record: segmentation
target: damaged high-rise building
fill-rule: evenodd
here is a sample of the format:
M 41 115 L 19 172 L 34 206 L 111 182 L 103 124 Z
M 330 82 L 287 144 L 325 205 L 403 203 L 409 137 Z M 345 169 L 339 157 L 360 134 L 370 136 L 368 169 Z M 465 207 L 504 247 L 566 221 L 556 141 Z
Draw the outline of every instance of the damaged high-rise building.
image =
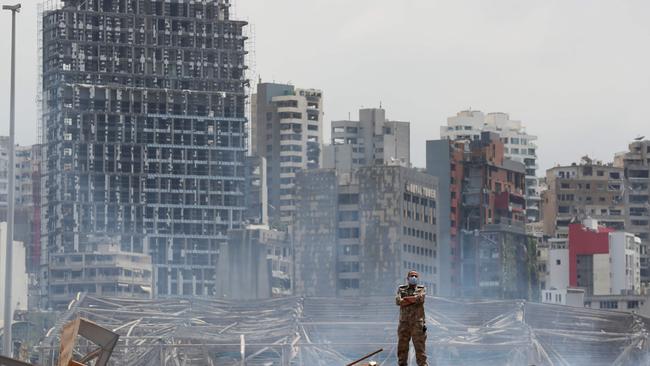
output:
M 295 185 L 296 173 L 302 170 L 319 168 L 321 164 L 323 133 L 323 93 L 316 89 L 301 89 L 287 84 L 264 83 L 260 82 L 257 86 L 257 90 L 251 99 L 251 154 L 266 158 L 269 220 L 273 226 L 285 227 L 293 222 L 295 210 Z
M 438 246 L 438 179 L 413 168 L 384 165 L 374 165 L 343 172 L 333 169 L 323 169 L 299 172 L 296 183 L 297 211 L 293 242 L 295 249 L 295 294 L 308 297 L 392 295 L 397 285 L 402 284 L 409 270 L 417 270 L 420 274 L 420 282 L 426 286 L 429 294 L 437 295 L 440 284 Z
M 229 0 L 128 0 L 64 0 L 52 9 L 44 9 L 42 17 L 42 85 L 45 174 L 43 179 L 44 245 L 48 253 L 86 252 L 85 234 L 117 236 L 122 250 L 152 254 L 154 294 L 160 296 L 208 296 L 214 294 L 218 249 L 228 230 L 240 227 L 244 210 L 246 135 L 246 38 L 243 32 L 247 22 L 230 19 Z

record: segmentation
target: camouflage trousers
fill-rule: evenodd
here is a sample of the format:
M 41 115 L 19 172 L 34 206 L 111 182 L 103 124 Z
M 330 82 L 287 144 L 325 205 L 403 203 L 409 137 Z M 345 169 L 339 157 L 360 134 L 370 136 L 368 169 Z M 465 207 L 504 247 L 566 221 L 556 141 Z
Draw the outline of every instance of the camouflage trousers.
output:
M 409 342 L 412 340 L 415 349 L 415 353 L 418 366 L 428 366 L 427 360 L 426 349 L 425 350 L 427 336 L 423 321 L 400 321 L 398 328 L 398 344 L 397 348 L 398 362 L 398 366 L 407 366 L 408 362 Z

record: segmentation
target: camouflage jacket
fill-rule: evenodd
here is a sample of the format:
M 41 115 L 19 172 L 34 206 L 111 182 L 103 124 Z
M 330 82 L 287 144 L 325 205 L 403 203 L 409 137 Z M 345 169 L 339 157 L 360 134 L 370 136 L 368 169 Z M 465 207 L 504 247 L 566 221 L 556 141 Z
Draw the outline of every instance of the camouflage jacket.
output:
M 411 305 L 400 307 L 400 322 L 408 321 L 409 322 L 424 321 L 425 319 L 424 305 L 426 290 L 424 286 L 418 285 L 416 286 L 402 285 L 397 289 L 396 304 L 399 306 L 403 298 L 409 296 L 416 296 L 416 301 Z

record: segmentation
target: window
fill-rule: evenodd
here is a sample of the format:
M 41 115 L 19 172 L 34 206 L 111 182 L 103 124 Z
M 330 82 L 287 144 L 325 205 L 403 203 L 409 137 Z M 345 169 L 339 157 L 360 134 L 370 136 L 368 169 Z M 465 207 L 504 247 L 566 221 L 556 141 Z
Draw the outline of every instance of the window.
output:
M 343 262 L 339 263 L 339 272 L 344 273 L 359 272 L 359 262 Z
M 339 282 L 340 287 L 342 290 L 351 289 L 358 289 L 359 287 L 359 280 L 357 279 L 340 279 Z
M 359 217 L 359 215 L 358 211 L 340 211 L 339 214 L 339 222 L 341 222 L 358 221 Z
M 341 239 L 355 239 L 359 238 L 359 228 L 339 228 L 338 231 L 338 237 Z
M 339 194 L 338 199 L 338 203 L 341 204 L 358 204 L 359 202 L 359 195 L 357 194 Z
M 340 252 L 343 255 L 359 255 L 359 245 L 345 245 L 341 247 Z
M 618 309 L 618 302 L 616 301 L 600 301 L 600 309 Z
M 561 265 L 561 260 L 559 259 L 556 260 L 556 265 Z
M 639 301 L 637 300 L 633 300 L 631 301 L 627 301 L 627 308 L 630 309 L 638 309 L 639 307 Z

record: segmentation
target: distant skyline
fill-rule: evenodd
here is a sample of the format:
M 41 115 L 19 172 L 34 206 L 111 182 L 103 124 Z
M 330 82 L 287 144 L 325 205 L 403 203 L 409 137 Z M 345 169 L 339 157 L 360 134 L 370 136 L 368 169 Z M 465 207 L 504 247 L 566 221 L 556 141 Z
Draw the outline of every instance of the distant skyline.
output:
M 650 50 L 645 45 L 650 35 L 650 23 L 646 21 L 650 3 L 643 1 L 571 1 L 523 2 L 515 0 L 486 1 L 378 0 L 235 0 L 236 16 L 250 21 L 254 31 L 255 71 L 264 81 L 291 82 L 297 86 L 323 89 L 326 133 L 332 120 L 355 118 L 360 107 L 378 107 L 381 101 L 389 119 L 411 121 L 412 160 L 416 166 L 425 166 L 425 140 L 439 138 L 439 126 L 458 111 L 470 108 L 487 112 L 506 112 L 514 119 L 522 121 L 530 134 L 538 135 L 539 175 L 556 163 L 568 164 L 587 154 L 602 161 L 611 161 L 615 152 L 623 151 L 638 134 L 650 137 L 650 122 L 643 108 L 650 95 Z M 37 142 L 37 120 L 35 104 L 37 80 L 37 0 L 24 0 L 17 18 L 17 143 L 30 144 Z M 4 10 L 0 15 L 0 48 L 4 56 L 0 60 L 0 133 L 8 134 L 9 63 L 11 14 Z

